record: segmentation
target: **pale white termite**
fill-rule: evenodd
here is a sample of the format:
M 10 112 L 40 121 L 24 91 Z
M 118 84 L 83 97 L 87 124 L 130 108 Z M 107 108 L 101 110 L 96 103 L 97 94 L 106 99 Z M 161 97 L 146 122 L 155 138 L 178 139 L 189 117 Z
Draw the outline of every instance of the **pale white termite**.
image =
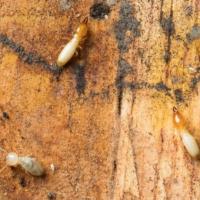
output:
M 77 51 L 78 48 L 82 45 L 86 38 L 88 30 L 87 24 L 88 20 L 88 18 L 85 18 L 81 24 L 80 24 L 72 38 L 65 46 L 60 53 L 57 60 L 57 66 L 59 67 L 63 67 L 74 55 Z
M 32 175 L 35 176 L 40 176 L 44 175 L 44 170 L 40 163 L 34 158 L 27 156 L 21 157 L 16 154 L 17 153 L 11 152 L 7 154 L 6 160 L 6 164 L 11 167 L 15 167 L 20 166 L 26 171 Z
M 189 154 L 193 157 L 198 157 L 200 153 L 200 150 L 197 142 L 193 135 L 189 132 L 186 125 L 186 121 L 183 116 L 179 113 L 177 109 L 174 106 L 173 110 L 174 112 L 173 117 L 173 121 L 176 128 L 178 130 L 181 137 L 183 143 L 185 147 Z

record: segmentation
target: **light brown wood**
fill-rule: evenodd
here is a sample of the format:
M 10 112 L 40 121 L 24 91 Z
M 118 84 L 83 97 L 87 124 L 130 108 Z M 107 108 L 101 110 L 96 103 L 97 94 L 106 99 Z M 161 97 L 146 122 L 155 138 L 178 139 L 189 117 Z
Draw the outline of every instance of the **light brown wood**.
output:
M 46 171 L 46 176 L 42 178 L 34 178 L 20 169 L 11 169 L 7 167 L 0 175 L 0 199 L 11 200 L 33 200 L 54 199 L 47 196 L 50 192 L 56 194 L 56 199 L 85 200 L 93 200 L 97 199 L 108 200 L 162 200 L 166 199 L 179 200 L 200 200 L 200 161 L 192 159 L 184 148 L 179 135 L 172 122 L 173 106 L 176 106 L 185 118 L 187 125 L 196 138 L 200 142 L 199 66 L 200 38 L 199 14 L 200 4 L 199 0 L 163 0 L 137 1 L 129 0 L 99 2 L 90 0 L 80 1 L 57 0 L 53 1 L 37 0 L 0 0 L 0 117 L 0 147 L 9 152 L 13 151 L 20 155 L 33 155 L 42 163 Z M 73 34 L 80 22 L 85 16 L 89 17 L 88 27 L 90 33 L 80 55 L 72 60 L 61 72 L 57 73 L 55 62 L 60 51 Z M 0 168 L 5 166 L 5 152 L 0 152 Z M 79 56 L 85 61 L 85 66 L 79 65 Z M 56 168 L 54 174 L 50 168 L 52 162 Z

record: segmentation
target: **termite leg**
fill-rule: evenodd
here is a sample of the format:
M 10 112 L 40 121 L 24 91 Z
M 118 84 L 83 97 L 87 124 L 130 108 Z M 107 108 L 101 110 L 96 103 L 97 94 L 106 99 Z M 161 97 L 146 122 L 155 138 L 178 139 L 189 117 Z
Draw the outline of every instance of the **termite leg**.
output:
M 174 105 L 173 110 L 173 112 L 176 113 L 179 111 L 177 109 Z
M 88 17 L 86 16 L 82 21 L 81 23 L 87 24 L 88 22 Z

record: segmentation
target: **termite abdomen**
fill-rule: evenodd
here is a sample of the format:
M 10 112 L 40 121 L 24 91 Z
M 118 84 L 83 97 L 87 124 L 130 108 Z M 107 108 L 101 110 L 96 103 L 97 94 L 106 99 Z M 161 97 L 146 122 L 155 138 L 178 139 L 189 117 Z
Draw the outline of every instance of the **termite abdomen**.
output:
M 40 176 L 44 175 L 44 170 L 41 165 L 35 158 L 27 157 L 19 157 L 19 165 L 28 172 L 32 175 L 35 176 Z

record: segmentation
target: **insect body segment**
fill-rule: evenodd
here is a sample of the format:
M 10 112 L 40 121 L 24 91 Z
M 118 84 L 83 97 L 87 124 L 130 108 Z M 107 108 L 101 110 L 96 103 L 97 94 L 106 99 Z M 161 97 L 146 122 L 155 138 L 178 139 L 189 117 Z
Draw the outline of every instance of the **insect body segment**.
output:
M 173 121 L 176 128 L 178 130 L 181 137 L 183 143 L 185 147 L 188 152 L 192 157 L 196 157 L 199 156 L 200 152 L 200 150 L 198 144 L 196 140 L 192 135 L 187 128 L 186 124 L 186 120 L 184 118 L 178 111 L 174 106 L 173 111 L 174 111 L 173 116 Z
M 71 40 L 68 42 L 60 53 L 57 60 L 57 66 L 59 67 L 63 67 L 74 55 L 77 51 L 77 50 L 80 46 L 85 40 L 87 36 L 88 29 L 87 24 L 87 18 L 83 21 L 84 22 L 80 24 Z
M 9 152 L 6 158 L 6 163 L 8 166 L 17 167 L 18 165 L 22 167 L 25 171 L 29 172 L 31 175 L 36 176 L 42 176 L 44 174 L 44 170 L 41 165 L 36 159 L 37 158 L 27 157 L 29 156 L 21 157 L 16 154 L 17 153 L 12 152 L 10 154 Z
M 181 137 L 184 145 L 189 154 L 193 157 L 197 157 L 199 154 L 199 147 L 194 137 L 187 131 L 183 132 L 182 131 Z

